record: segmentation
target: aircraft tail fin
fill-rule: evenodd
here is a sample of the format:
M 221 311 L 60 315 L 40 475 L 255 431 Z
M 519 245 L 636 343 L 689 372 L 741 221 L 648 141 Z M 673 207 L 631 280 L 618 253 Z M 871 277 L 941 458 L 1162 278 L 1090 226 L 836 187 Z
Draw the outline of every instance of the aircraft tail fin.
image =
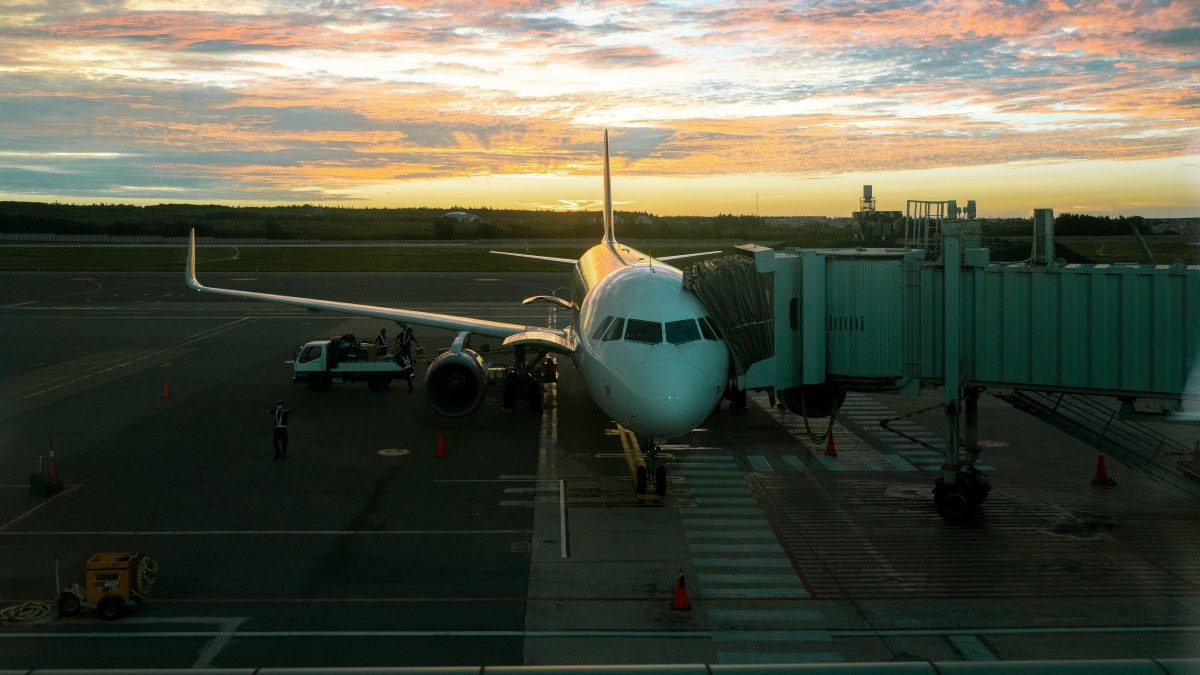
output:
M 612 245 L 616 244 L 613 209 L 611 194 L 610 167 L 608 133 L 607 128 L 604 133 L 603 152 L 603 189 L 604 209 L 603 213 L 604 235 L 601 243 Z

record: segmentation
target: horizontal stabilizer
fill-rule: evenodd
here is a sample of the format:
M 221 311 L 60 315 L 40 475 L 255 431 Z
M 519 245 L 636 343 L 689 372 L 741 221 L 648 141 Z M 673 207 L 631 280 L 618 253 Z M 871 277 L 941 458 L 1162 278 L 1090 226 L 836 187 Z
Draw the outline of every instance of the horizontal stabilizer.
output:
M 692 253 L 659 257 L 655 258 L 660 261 L 668 261 L 700 256 L 715 255 L 723 252 L 718 250 L 719 251 L 712 251 Z
M 513 347 L 520 346 L 531 347 L 537 350 L 569 355 L 575 352 L 575 346 L 558 331 L 552 332 L 548 330 L 538 330 L 534 329 L 511 335 L 505 338 L 503 342 L 503 347 Z
M 565 264 L 575 265 L 578 261 L 574 259 L 563 258 L 548 256 L 541 256 L 537 255 L 491 250 L 490 253 L 494 254 L 525 258 Z

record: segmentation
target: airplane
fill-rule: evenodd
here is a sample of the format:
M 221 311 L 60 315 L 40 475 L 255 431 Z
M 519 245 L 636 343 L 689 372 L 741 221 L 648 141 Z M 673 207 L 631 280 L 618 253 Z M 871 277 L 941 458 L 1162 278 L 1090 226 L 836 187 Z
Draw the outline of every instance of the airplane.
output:
M 431 362 L 425 378 L 427 398 L 433 411 L 452 418 L 472 413 L 481 405 L 488 378 L 484 358 L 469 346 L 472 335 L 503 339 L 503 347 L 514 348 L 516 372 L 540 403 L 541 387 L 527 376 L 529 366 L 550 353 L 569 357 L 587 385 L 588 393 L 606 414 L 638 437 L 648 468 L 637 468 L 637 492 L 643 495 L 652 481 L 657 495 L 665 495 L 667 470 L 656 462 L 660 443 L 690 432 L 707 418 L 726 391 L 730 363 L 729 348 L 696 297 L 683 288 L 683 272 L 666 262 L 720 252 L 712 251 L 655 258 L 618 242 L 614 228 L 607 130 L 603 142 L 603 238 L 576 260 L 502 251 L 490 252 L 573 266 L 570 299 L 553 296 L 533 296 L 522 303 L 548 302 L 573 311 L 573 321 L 565 328 L 529 326 L 397 308 L 383 307 L 204 286 L 196 278 L 195 230 L 191 233 L 184 273 L 186 284 L 195 291 L 434 327 L 458 332 L 449 349 Z M 526 350 L 537 356 L 527 364 Z

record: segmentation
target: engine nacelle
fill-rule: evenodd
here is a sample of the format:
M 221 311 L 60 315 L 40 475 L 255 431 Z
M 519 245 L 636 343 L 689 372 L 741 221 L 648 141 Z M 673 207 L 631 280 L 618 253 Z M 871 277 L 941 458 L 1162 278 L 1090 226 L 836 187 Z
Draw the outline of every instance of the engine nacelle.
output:
M 778 392 L 778 398 L 791 412 L 811 418 L 820 417 L 828 417 L 832 412 L 840 407 L 845 398 L 846 394 L 845 390 L 836 389 L 823 385 L 803 385 Z
M 483 358 L 472 350 L 464 349 L 459 352 L 447 352 L 439 356 L 430 364 L 425 377 L 425 387 L 429 404 L 436 413 L 449 417 L 460 417 L 473 413 L 483 403 L 487 382 L 487 374 Z

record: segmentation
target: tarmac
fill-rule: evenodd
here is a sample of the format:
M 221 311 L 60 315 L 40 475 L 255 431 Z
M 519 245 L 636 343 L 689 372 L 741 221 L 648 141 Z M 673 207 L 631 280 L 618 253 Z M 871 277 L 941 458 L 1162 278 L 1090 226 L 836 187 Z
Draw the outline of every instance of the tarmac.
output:
M 1200 658 L 1200 499 L 1108 460 L 1117 487 L 1092 487 L 1097 452 L 997 399 L 981 398 L 980 433 L 993 492 L 972 524 L 948 525 L 932 509 L 931 489 L 941 435 L 940 391 L 918 398 L 851 394 L 834 428 L 838 457 L 827 457 L 798 419 L 756 394 L 743 412 L 723 407 L 700 428 L 664 449 L 672 477 L 664 503 L 640 501 L 633 495 L 633 440 L 590 401 L 579 377 L 565 360 L 540 414 L 502 411 L 498 390 L 470 417 L 448 420 L 428 411 L 419 374 L 414 395 L 401 384 L 379 393 L 353 383 L 316 393 L 291 382 L 291 357 L 303 341 L 350 332 L 370 340 L 386 323 L 191 293 L 178 273 L 0 273 L 0 608 L 27 600 L 54 602 L 56 555 L 66 584 L 81 580 L 86 559 L 99 551 L 144 551 L 159 561 L 158 585 L 143 607 L 113 623 L 92 614 L 0 626 L 0 668 L 173 668 L 700 663 L 744 664 L 928 660 Z M 566 286 L 564 274 L 204 274 L 209 284 L 545 325 L 546 306 L 521 306 L 519 300 Z M 53 445 L 67 489 L 49 498 L 30 496 L 27 478 Z M 280 399 L 292 410 L 288 459 L 272 461 L 270 408 Z M 450 342 L 451 333 L 417 327 L 416 335 L 429 354 Z M 670 609 L 680 571 L 685 574 L 691 610 Z M 434 457 L 437 435 L 444 434 L 447 457 Z

